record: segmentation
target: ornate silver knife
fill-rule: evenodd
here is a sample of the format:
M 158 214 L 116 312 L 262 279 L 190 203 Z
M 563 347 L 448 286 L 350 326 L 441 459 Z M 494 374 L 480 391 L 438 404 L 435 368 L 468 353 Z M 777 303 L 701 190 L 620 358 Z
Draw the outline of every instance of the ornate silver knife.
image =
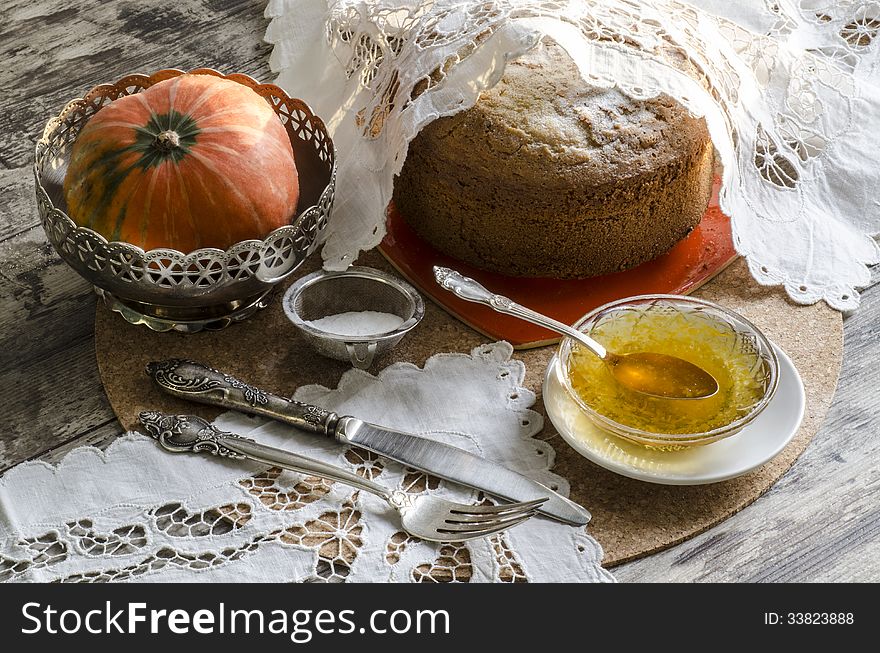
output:
M 510 501 L 527 501 L 549 497 L 539 509 L 541 513 L 570 524 L 586 525 L 592 516 L 586 509 L 533 480 L 498 464 L 451 445 L 369 423 L 350 416 L 341 416 L 322 408 L 278 396 L 243 382 L 230 375 L 195 362 L 177 359 L 148 363 L 146 372 L 162 390 L 175 397 L 271 418 L 311 433 L 334 438 L 337 442 L 359 446 L 414 468 Z

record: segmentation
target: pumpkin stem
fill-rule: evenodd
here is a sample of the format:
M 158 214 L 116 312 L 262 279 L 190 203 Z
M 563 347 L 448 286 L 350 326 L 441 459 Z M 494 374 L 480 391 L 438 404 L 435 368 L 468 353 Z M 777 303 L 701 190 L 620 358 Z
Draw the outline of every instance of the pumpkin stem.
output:
M 156 137 L 155 142 L 158 148 L 165 152 L 169 152 L 179 147 L 180 145 L 180 137 L 176 131 L 170 130 L 166 130 L 159 133 Z

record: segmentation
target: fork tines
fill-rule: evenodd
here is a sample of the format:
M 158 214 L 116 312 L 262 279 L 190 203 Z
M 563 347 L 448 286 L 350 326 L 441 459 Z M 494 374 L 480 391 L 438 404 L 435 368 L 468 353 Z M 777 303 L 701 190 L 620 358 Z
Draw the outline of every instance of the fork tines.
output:
M 546 501 L 547 497 L 529 501 L 498 505 L 478 506 L 470 506 L 450 509 L 444 525 L 437 528 L 438 533 L 461 536 L 463 535 L 474 536 L 490 535 L 497 532 L 511 528 L 535 515 L 538 507 Z

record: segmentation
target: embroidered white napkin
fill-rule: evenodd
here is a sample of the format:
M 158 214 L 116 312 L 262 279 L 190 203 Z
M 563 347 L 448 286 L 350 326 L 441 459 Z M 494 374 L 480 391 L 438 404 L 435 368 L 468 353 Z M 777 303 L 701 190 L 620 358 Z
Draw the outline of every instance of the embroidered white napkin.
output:
M 397 514 L 378 498 L 343 485 L 308 476 L 199 454 L 170 454 L 146 436 L 127 433 L 103 452 L 87 446 L 73 451 L 57 466 L 31 461 L 10 469 L 0 480 L 0 581 L 228 581 L 427 582 L 610 581 L 612 576 L 600 567 L 601 547 L 584 529 L 566 526 L 545 518 L 534 518 L 505 533 L 453 546 L 416 541 L 401 530 Z M 407 363 L 394 363 L 376 377 L 355 369 L 345 374 L 336 390 L 311 385 L 298 389 L 296 398 L 402 430 L 440 439 L 504 464 L 567 494 L 567 481 L 549 471 L 555 453 L 549 444 L 532 438 L 542 428 L 541 416 L 529 409 L 536 397 L 522 386 L 524 365 L 510 359 L 512 348 L 505 342 L 476 348 L 471 354 L 443 354 L 432 357 L 422 369 Z M 348 468 L 387 486 L 469 501 L 477 499 L 477 494 L 359 450 L 347 448 L 285 426 L 230 412 L 216 420 L 219 426 L 273 446 L 283 447 Z

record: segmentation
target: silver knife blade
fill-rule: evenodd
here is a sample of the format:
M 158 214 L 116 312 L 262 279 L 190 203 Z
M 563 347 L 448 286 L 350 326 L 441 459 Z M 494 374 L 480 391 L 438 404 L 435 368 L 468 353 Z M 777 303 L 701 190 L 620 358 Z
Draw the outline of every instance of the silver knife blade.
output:
M 480 489 L 489 494 L 512 501 L 524 501 L 548 497 L 538 511 L 570 524 L 585 525 L 591 520 L 591 514 L 586 509 L 539 483 L 501 465 L 454 446 L 426 438 L 376 425 L 351 417 L 342 417 L 336 427 L 335 436 L 338 441 L 359 446 L 401 463 L 427 472 L 438 477 L 470 487 Z
M 162 391 L 178 398 L 266 417 L 291 425 L 299 430 L 322 436 L 330 436 L 343 443 L 351 443 L 430 474 L 515 502 L 549 497 L 537 511 L 558 520 L 575 525 L 586 525 L 592 517 L 587 510 L 543 485 L 503 466 L 451 445 L 337 414 L 322 408 L 279 396 L 241 381 L 231 375 L 196 362 L 180 359 L 150 362 L 145 370 Z

